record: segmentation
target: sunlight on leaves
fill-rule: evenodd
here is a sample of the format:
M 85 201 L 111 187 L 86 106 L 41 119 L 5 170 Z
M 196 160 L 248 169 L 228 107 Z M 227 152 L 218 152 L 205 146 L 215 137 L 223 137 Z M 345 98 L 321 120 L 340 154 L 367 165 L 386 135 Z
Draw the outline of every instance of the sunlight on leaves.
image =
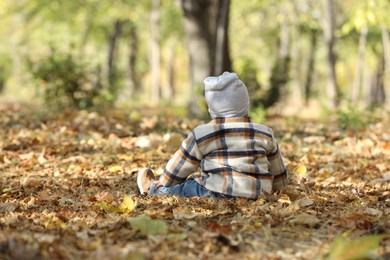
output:
M 167 232 L 168 228 L 167 224 L 162 220 L 153 220 L 148 216 L 140 216 L 136 217 L 130 218 L 128 220 L 132 227 L 132 228 L 136 229 L 140 231 L 141 235 L 150 235 L 163 234 Z
M 380 243 L 385 236 L 383 235 L 373 235 L 369 236 L 362 237 L 354 240 L 349 240 L 342 236 L 335 238 L 330 248 L 329 256 L 325 259 L 339 260 L 358 259 L 364 259 L 368 257 L 369 253 L 378 248 Z

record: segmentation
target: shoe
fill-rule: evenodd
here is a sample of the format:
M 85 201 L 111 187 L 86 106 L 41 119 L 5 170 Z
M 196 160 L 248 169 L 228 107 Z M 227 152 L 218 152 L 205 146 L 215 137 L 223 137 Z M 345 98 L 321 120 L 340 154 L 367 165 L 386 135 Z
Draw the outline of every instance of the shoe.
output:
M 137 180 L 137 184 L 139 188 L 141 195 L 149 192 L 149 189 L 151 185 L 155 180 L 153 172 L 148 168 L 142 168 L 138 173 Z

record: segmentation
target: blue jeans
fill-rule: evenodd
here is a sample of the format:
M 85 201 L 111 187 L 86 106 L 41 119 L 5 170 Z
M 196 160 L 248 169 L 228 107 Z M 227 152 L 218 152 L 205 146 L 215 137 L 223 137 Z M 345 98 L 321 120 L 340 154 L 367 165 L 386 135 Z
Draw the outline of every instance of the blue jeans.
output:
M 156 184 L 157 183 L 152 184 L 149 190 L 149 194 L 152 195 L 166 194 L 171 195 L 175 195 L 181 197 L 203 197 L 208 195 L 209 196 L 213 198 L 234 198 L 234 197 L 214 192 L 208 190 L 192 179 L 189 179 L 180 184 L 174 185 L 170 187 L 159 187 L 159 188 L 155 190 L 154 188 Z

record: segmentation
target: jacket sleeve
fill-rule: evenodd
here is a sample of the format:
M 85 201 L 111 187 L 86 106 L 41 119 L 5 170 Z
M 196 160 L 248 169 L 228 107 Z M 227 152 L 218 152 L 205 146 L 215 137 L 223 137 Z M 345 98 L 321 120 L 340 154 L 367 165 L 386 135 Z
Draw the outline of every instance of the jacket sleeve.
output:
M 273 142 L 273 146 L 272 149 L 268 155 L 267 156 L 268 160 L 270 164 L 269 168 L 269 172 L 274 176 L 273 185 L 273 190 L 280 190 L 284 188 L 288 183 L 287 171 L 283 162 L 283 159 L 277 142 L 274 138 Z
M 201 159 L 203 158 L 203 154 L 200 151 L 197 145 L 195 136 L 192 131 L 188 136 L 182 143 L 180 149 L 176 151 L 172 158 L 168 161 L 163 174 L 160 178 L 160 182 L 166 187 L 169 187 L 176 184 L 179 184 L 185 181 L 189 175 L 193 173 L 199 168 Z

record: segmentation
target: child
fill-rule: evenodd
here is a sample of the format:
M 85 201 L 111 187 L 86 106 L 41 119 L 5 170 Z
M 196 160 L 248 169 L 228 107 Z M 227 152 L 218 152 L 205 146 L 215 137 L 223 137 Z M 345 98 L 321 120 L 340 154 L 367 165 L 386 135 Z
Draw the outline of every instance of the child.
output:
M 141 194 L 147 193 L 151 195 L 164 194 L 176 195 L 182 197 L 198 197 L 209 196 L 215 198 L 232 198 L 239 197 L 251 199 L 257 199 L 261 193 L 268 194 L 276 190 L 281 190 L 287 183 L 287 173 L 276 141 L 273 135 L 272 129 L 261 124 L 253 123 L 248 116 L 249 106 L 249 98 L 247 89 L 243 82 L 237 77 L 236 73 L 225 72 L 220 77 L 209 77 L 204 80 L 205 88 L 205 97 L 212 120 L 208 123 L 195 128 L 182 143 L 181 147 L 168 162 L 164 171 L 159 180 L 155 182 L 153 173 L 150 169 L 144 168 L 138 173 L 137 182 Z M 201 172 L 196 173 L 200 166 Z

